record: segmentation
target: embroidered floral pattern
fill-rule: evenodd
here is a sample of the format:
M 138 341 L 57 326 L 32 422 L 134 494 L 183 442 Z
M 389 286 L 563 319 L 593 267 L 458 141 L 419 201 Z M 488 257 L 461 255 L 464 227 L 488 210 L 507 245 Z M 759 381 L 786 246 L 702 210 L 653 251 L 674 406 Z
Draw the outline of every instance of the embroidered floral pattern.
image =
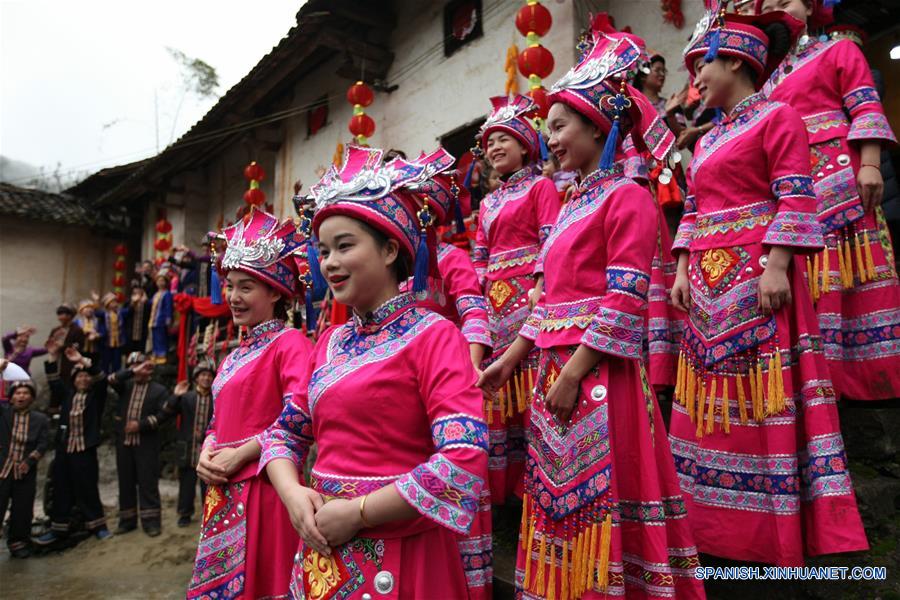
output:
M 650 278 L 648 274 L 627 267 L 623 267 L 612 265 L 606 267 L 606 288 L 608 293 L 617 293 L 633 297 L 646 303 L 650 282 Z
M 831 129 L 849 127 L 849 122 L 845 113 L 840 110 L 832 110 L 802 117 L 809 135 L 813 135 Z
M 542 331 L 557 331 L 574 327 L 581 329 L 586 329 L 602 306 L 602 296 L 595 296 L 572 302 L 545 305 L 540 308 L 538 327 Z
M 487 425 L 480 419 L 464 414 L 447 415 L 432 422 L 431 431 L 436 451 L 456 447 L 468 447 L 488 452 L 488 432 Z
M 540 247 L 537 245 L 532 245 L 492 254 L 488 260 L 487 272 L 495 272 L 515 266 L 531 264 L 536 261 L 540 252 Z
M 845 109 L 853 116 L 860 108 L 866 104 L 876 104 L 880 105 L 880 98 L 874 87 L 863 86 L 856 89 L 843 96 L 842 102 Z
M 776 215 L 774 220 L 767 231 L 762 243 L 773 245 L 781 245 L 814 248 L 824 248 L 824 241 L 822 227 L 818 221 L 815 213 L 792 211 L 779 211 Z
M 866 113 L 855 117 L 852 122 L 847 138 L 849 140 L 872 139 L 880 139 L 889 140 L 893 142 L 897 141 L 886 116 L 880 113 Z

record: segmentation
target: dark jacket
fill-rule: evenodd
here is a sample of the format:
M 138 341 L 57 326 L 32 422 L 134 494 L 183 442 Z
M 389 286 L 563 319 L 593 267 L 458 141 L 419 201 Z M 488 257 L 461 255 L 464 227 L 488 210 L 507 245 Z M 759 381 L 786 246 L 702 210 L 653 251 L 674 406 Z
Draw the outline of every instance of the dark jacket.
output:
M 164 404 L 169 397 L 169 393 L 164 386 L 152 380 L 148 382 L 148 386 L 139 417 L 141 443 L 158 443 L 158 427 L 168 417 L 164 411 Z M 114 419 L 117 437 L 123 441 L 126 434 L 124 430 L 128 415 L 128 409 L 135 383 L 133 379 L 133 370 L 125 369 L 109 377 L 109 383 L 119 395 Z
M 190 391 L 180 396 L 170 396 L 165 405 L 165 409 L 168 414 L 179 416 L 177 439 L 179 443 L 179 454 L 178 458 L 182 466 L 195 466 L 207 430 L 212 416 L 213 402 L 210 394 L 207 413 L 203 423 L 199 439 L 194 439 L 196 410 L 198 398 L 197 391 Z
M 24 457 L 30 468 L 30 472 L 34 471 L 35 466 L 48 449 L 49 443 L 49 420 L 47 416 L 37 410 L 31 409 L 30 414 Z M 4 465 L 8 457 L 12 441 L 12 435 L 15 411 L 12 404 L 0 404 L 0 469 Z
M 87 371 L 91 376 L 91 386 L 87 393 L 83 418 L 83 431 L 85 450 L 97 446 L 101 443 L 101 422 L 107 396 L 106 375 L 100 371 L 98 366 L 94 363 Z M 68 444 L 70 414 L 72 407 L 72 401 L 76 393 L 71 379 L 64 379 L 58 371 L 58 362 L 47 361 L 44 366 L 51 392 L 50 407 L 59 410 L 60 420 L 56 438 L 57 445 L 65 449 Z

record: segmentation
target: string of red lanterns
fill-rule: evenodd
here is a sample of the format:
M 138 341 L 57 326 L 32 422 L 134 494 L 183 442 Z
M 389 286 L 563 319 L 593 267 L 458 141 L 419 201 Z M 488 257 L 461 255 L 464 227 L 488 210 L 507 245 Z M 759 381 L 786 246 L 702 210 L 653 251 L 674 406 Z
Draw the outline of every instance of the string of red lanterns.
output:
M 536 116 L 542 119 L 546 119 L 549 108 L 547 97 L 547 91 L 544 87 L 542 80 L 552 73 L 554 66 L 554 59 L 552 54 L 548 49 L 541 45 L 541 37 L 545 36 L 552 26 L 552 17 L 550 11 L 537 0 L 527 0 L 525 6 L 521 7 L 516 16 L 515 23 L 518 30 L 526 39 L 528 45 L 518 56 L 518 67 L 521 74 L 529 80 L 529 90 L 528 95 L 533 99 L 537 106 Z
M 127 246 L 120 243 L 114 247 L 114 252 L 116 257 L 114 262 L 113 290 L 119 302 L 123 303 L 125 299 L 124 289 L 126 282 L 125 272 L 126 268 Z
M 156 263 L 159 264 L 165 260 L 168 252 L 172 247 L 172 224 L 163 215 L 155 225 L 155 229 L 157 236 L 153 246 L 156 251 Z
M 256 161 L 252 161 L 244 170 L 243 174 L 245 178 L 249 183 L 249 189 L 246 190 L 243 196 L 244 201 L 248 206 L 255 206 L 258 208 L 263 208 L 266 197 L 264 192 L 260 187 L 260 182 L 265 178 L 265 173 L 263 169 Z
M 348 125 L 348 129 L 355 138 L 358 145 L 367 145 L 368 138 L 372 136 L 376 129 L 375 122 L 370 116 L 366 114 L 364 108 L 370 106 L 374 99 L 374 92 L 367 84 L 362 81 L 358 81 L 347 90 L 347 99 L 353 106 L 353 115 Z

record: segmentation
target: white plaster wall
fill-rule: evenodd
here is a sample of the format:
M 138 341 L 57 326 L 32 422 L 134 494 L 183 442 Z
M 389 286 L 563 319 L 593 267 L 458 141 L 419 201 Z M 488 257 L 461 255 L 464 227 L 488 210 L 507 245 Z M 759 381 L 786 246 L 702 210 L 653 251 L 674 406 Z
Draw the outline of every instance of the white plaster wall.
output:
M 38 330 L 31 340 L 31 346 L 43 346 L 52 328 L 58 324 L 55 313 L 57 306 L 64 301 L 75 304 L 82 299 L 89 298 L 92 290 L 102 294 L 112 289 L 114 253 L 112 249 L 116 242 L 91 233 L 86 228 L 12 219 L 0 216 L 0 332 L 4 334 L 22 325 L 32 325 Z M 43 381 L 43 357 L 32 362 L 32 373 L 38 381 Z

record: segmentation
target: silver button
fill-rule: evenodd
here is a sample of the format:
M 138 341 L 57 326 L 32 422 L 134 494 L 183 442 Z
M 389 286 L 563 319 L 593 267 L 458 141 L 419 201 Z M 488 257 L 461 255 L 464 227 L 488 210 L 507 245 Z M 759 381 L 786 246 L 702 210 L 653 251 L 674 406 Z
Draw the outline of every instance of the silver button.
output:
M 849 165 L 851 161 L 849 155 L 845 154 L 840 154 L 837 158 L 837 163 L 841 166 L 845 166 Z
M 595 401 L 599 402 L 604 400 L 607 395 L 607 388 L 602 385 L 597 385 L 592 388 L 591 393 L 591 398 Z
M 682 159 L 682 155 L 679 151 L 675 151 L 671 156 L 672 161 L 677 164 L 678 163 L 680 163 Z
M 767 266 L 768 260 L 768 255 L 762 255 L 759 259 L 759 263 L 761 267 L 765 268 Z
M 372 598 L 371 594 L 367 593 L 363 593 L 361 597 L 362 599 L 363 600 L 371 600 Z
M 753 268 L 749 266 L 745 268 L 746 273 L 748 274 L 752 274 L 753 272 Z
M 236 506 L 236 511 L 238 516 L 243 516 L 244 512 L 244 505 L 242 502 L 238 502 Z
M 668 167 L 663 168 L 658 178 L 659 182 L 664 185 L 668 185 L 671 181 L 672 177 L 672 172 Z
M 832 170 L 834 169 L 834 165 L 829 163 L 825 168 L 828 170 Z
M 381 571 L 374 577 L 374 585 L 377 592 L 383 595 L 389 594 L 394 589 L 394 577 L 389 571 Z
M 223 522 L 224 525 L 227 526 L 231 523 L 230 522 L 228 519 L 225 519 Z
M 820 178 L 824 176 L 824 172 L 820 171 L 821 172 L 816 173 L 816 176 Z
M 297 553 L 295 553 L 294 560 L 295 563 L 300 561 L 300 556 L 299 552 Z

